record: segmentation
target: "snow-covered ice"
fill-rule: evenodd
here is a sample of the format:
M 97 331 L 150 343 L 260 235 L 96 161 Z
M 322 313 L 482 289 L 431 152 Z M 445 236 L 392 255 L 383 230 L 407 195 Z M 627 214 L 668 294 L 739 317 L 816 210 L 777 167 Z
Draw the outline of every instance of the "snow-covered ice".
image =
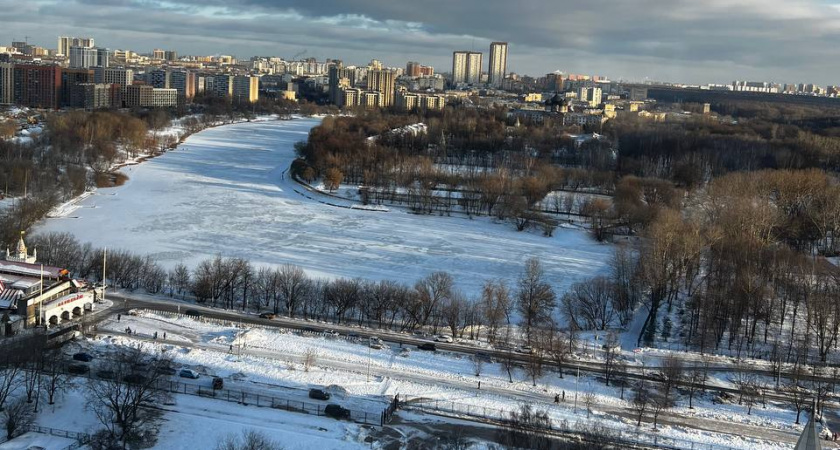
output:
M 48 219 L 37 227 L 37 232 L 70 231 L 82 241 L 112 248 L 125 248 L 141 254 L 149 254 L 169 268 L 182 260 L 189 266 L 216 255 L 245 258 L 258 265 L 297 264 L 313 276 L 393 279 L 410 283 L 436 270 L 451 271 L 458 286 L 468 293 L 477 293 L 481 284 L 491 276 L 515 280 L 527 257 L 540 257 L 550 281 L 562 292 L 570 283 L 603 272 L 612 247 L 594 242 L 585 231 L 573 228 L 559 228 L 552 239 L 536 233 L 517 233 L 512 225 L 494 223 L 488 218 L 475 219 L 414 215 L 398 209 L 385 212 L 332 207 L 296 193 L 301 188 L 283 174 L 294 157 L 293 143 L 307 139 L 309 129 L 318 124 L 320 119 L 299 119 L 295 120 L 242 123 L 208 129 L 191 136 L 177 149 L 144 163 L 122 169 L 131 178 L 124 186 L 100 190 L 81 202 L 71 217 Z

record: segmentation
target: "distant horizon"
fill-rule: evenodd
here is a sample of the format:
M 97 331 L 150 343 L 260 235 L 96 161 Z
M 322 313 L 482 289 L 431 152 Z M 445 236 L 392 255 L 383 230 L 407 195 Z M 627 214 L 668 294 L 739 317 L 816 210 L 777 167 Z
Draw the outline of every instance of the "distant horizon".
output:
M 0 0 L 0 18 L 5 25 L 0 45 L 9 45 L 13 39 L 55 49 L 58 36 L 93 37 L 99 46 L 147 53 L 158 47 L 187 55 L 231 55 L 243 59 L 258 55 L 289 58 L 303 51 L 305 57 L 340 59 L 356 66 L 377 58 L 390 67 L 404 67 L 409 60 L 432 66 L 439 72 L 450 72 L 452 51 L 471 50 L 488 54 L 491 41 L 509 42 L 508 72 L 539 77 L 555 71 L 602 76 L 612 79 L 690 84 L 727 84 L 737 80 L 816 84 L 822 86 L 840 84 L 840 63 L 831 44 L 840 38 L 840 6 L 821 0 L 730 0 L 709 0 L 705 4 L 644 0 L 642 5 L 616 5 L 606 0 L 595 0 L 586 4 L 534 0 L 528 3 L 425 0 L 408 6 L 373 0 L 320 2 L 248 0 L 230 6 L 218 0 L 199 2 L 195 0 L 124 0 L 115 5 L 103 0 L 36 0 L 23 4 Z

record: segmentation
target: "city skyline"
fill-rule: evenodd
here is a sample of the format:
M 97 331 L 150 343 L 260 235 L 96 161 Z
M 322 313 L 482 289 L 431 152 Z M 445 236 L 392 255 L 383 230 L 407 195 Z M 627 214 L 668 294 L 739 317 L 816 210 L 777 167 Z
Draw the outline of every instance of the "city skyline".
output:
M 6 26 L 0 41 L 23 40 L 28 34 L 31 43 L 53 48 L 58 35 L 94 37 L 99 45 L 147 53 L 156 48 L 171 48 L 182 54 L 234 54 L 242 59 L 255 55 L 292 56 L 301 52 L 322 59 L 331 57 L 359 63 L 375 56 L 388 66 L 401 67 L 410 59 L 442 69 L 450 66 L 453 50 L 487 51 L 492 40 L 510 42 L 508 72 L 538 76 L 558 70 L 605 75 L 615 79 L 652 80 L 692 83 L 720 83 L 740 79 L 835 84 L 840 65 L 832 55 L 831 42 L 840 36 L 840 8 L 835 4 L 814 0 L 759 2 L 755 0 L 711 1 L 701 5 L 687 2 L 668 3 L 667 9 L 659 0 L 647 0 L 641 4 L 616 6 L 600 0 L 583 5 L 535 0 L 524 5 L 507 2 L 489 3 L 426 1 L 410 8 L 378 1 L 306 3 L 294 0 L 281 2 L 251 0 L 234 5 L 190 0 L 142 2 L 127 0 L 114 5 L 98 0 L 75 0 L 64 2 L 37 0 L 23 5 L 0 0 L 0 18 Z

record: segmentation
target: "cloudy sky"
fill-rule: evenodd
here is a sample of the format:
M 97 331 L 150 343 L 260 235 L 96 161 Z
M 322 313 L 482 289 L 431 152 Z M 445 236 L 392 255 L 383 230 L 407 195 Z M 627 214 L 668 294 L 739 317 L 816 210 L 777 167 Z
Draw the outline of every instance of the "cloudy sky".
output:
M 29 36 L 32 43 L 55 48 L 57 35 L 92 36 L 98 45 L 144 53 L 156 48 L 173 49 L 182 54 L 230 54 L 246 59 L 253 55 L 274 55 L 289 58 L 301 52 L 321 60 L 330 57 L 358 64 L 376 58 L 391 66 L 403 66 L 408 59 L 435 66 L 440 73 L 451 70 L 451 51 L 472 49 L 486 53 L 491 40 L 510 42 L 509 71 L 540 75 L 557 70 L 635 80 L 649 79 L 697 83 L 714 82 L 726 83 L 735 79 L 840 84 L 840 0 L 349 0 L 0 0 L 0 45 Z

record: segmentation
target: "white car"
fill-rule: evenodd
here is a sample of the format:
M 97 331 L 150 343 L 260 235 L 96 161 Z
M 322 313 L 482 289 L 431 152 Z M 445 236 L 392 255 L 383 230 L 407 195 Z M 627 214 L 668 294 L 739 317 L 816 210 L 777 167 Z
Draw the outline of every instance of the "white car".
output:
M 447 335 L 440 335 L 436 337 L 435 336 L 435 341 L 440 342 L 448 343 L 452 343 L 454 342 L 452 337 Z

